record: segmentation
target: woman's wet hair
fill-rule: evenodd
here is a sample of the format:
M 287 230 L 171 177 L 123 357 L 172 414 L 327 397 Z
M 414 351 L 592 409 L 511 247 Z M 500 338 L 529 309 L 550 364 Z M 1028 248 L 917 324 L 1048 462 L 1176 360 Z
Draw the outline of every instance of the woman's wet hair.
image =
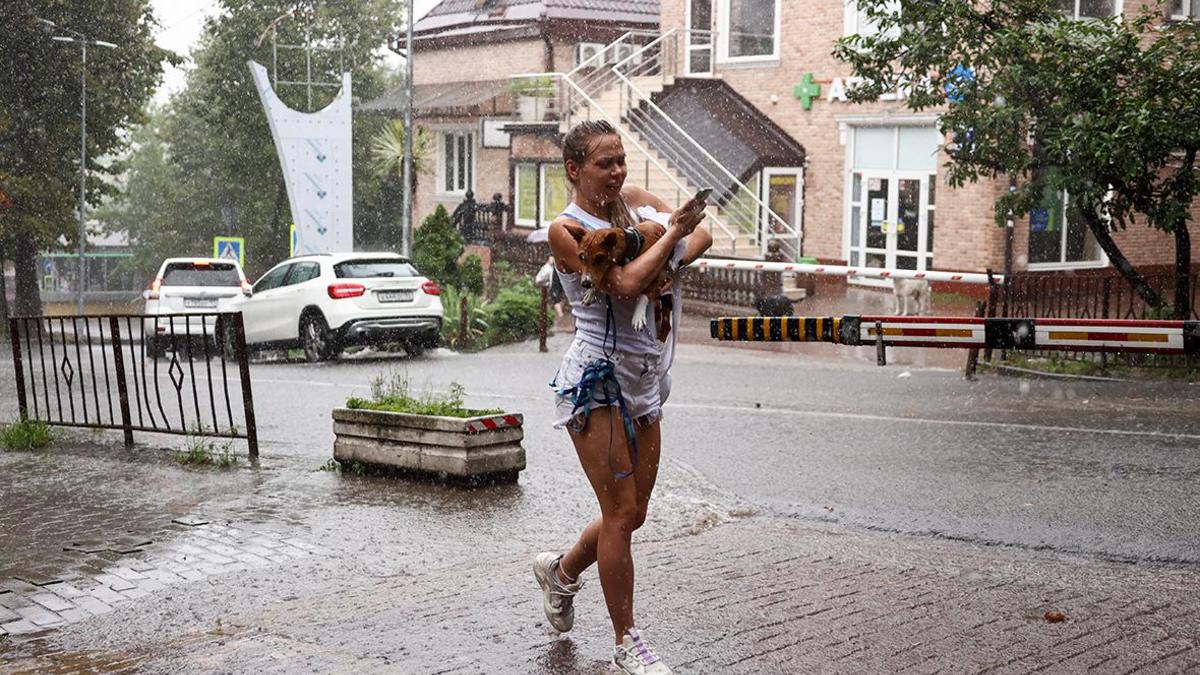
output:
M 578 124 L 567 133 L 563 142 L 563 155 L 564 167 L 567 161 L 573 161 L 578 166 L 582 167 L 599 137 L 618 134 L 617 130 L 608 122 L 603 120 L 588 120 Z M 617 199 L 609 204 L 608 221 L 614 226 L 624 228 L 634 227 L 636 223 L 630 213 L 630 209 L 621 195 L 618 194 Z M 576 187 L 572 181 L 572 190 Z

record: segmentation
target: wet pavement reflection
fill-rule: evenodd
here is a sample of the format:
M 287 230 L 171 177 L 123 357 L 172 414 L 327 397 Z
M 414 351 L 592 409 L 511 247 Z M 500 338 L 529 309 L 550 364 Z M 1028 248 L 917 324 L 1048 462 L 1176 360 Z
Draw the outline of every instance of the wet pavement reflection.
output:
M 565 434 L 554 429 L 550 381 L 566 339 L 557 335 L 549 355 L 526 343 L 465 356 L 439 350 L 421 359 L 360 356 L 332 364 L 259 361 L 252 368 L 263 458 L 235 468 L 187 468 L 174 461 L 180 440 L 141 435 L 133 452 L 119 446 L 119 434 L 64 431 L 52 451 L 0 454 L 0 596 L 1 664 L 44 670 L 222 670 L 272 672 L 345 670 L 394 672 L 398 664 L 423 664 L 410 672 L 436 672 L 426 650 L 446 639 L 476 645 L 446 662 L 446 669 L 470 672 L 602 672 L 610 638 L 595 576 L 585 605 L 592 618 L 569 637 L 552 635 L 542 624 L 526 569 L 531 552 L 566 547 L 598 510 Z M 809 361 L 778 354 L 686 345 L 680 352 L 673 397 L 666 410 L 664 460 L 647 524 L 636 537 L 650 608 L 667 606 L 675 616 L 649 615 L 668 646 L 678 639 L 695 651 L 692 672 L 720 672 L 708 656 L 723 636 L 735 641 L 788 615 L 804 616 L 831 601 L 823 588 L 848 583 L 844 569 L 862 565 L 886 587 L 907 588 L 904 569 L 930 569 L 929 587 L 1000 583 L 986 574 L 938 581 L 948 559 L 1004 543 L 1003 571 L 1039 549 L 1083 555 L 1087 561 L 1149 559 L 1188 566 L 1200 561 L 1193 539 L 1200 471 L 1200 396 L 1195 388 L 1151 385 L 1134 389 L 1091 383 L 1027 383 L 999 378 L 964 384 L 954 372 Z M 518 483 L 467 488 L 399 477 L 328 470 L 333 440 L 330 410 L 350 396 L 368 394 L 371 377 L 405 371 L 418 388 L 464 384 L 469 405 L 524 413 L 528 464 Z M 757 657 L 743 644 L 744 672 L 791 671 L 786 657 Z M 912 563 L 897 568 L 873 553 L 908 541 Z M 1051 560 L 1043 583 L 1069 590 L 1074 581 Z M 681 628 L 723 619 L 733 628 L 690 637 Z M 764 586 L 738 596 L 738 580 L 762 575 Z M 12 396 L 0 396 L 0 415 L 12 415 Z M 805 523 L 802 538 L 790 530 L 775 523 Z M 0 366 L 0 393 L 12 376 Z M 1116 610 L 1097 600 L 1097 616 Z

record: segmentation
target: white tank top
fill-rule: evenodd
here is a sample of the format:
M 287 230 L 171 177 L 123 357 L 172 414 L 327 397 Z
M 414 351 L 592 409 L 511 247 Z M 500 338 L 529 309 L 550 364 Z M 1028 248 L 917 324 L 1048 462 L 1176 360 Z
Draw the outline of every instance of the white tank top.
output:
M 646 327 L 639 331 L 633 331 L 632 320 L 636 299 L 624 301 L 613 298 L 611 302 L 612 310 L 611 321 L 608 315 L 608 297 L 602 294 L 592 305 L 584 305 L 582 299 L 584 290 L 580 283 L 580 274 L 573 272 L 565 273 L 555 267 L 576 322 L 576 338 L 594 346 L 612 348 L 615 330 L 616 349 L 624 352 L 640 354 L 662 352 L 662 347 L 655 337 L 655 303 L 648 303 Z M 612 227 L 611 223 L 590 214 L 573 202 L 559 215 L 573 219 L 590 230 Z M 638 216 L 630 210 L 636 221 Z

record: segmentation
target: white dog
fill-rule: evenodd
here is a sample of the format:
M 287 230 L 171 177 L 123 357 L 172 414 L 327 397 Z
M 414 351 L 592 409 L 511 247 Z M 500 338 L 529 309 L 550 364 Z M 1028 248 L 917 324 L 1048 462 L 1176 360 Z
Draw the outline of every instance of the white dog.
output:
M 926 315 L 930 314 L 930 304 L 931 288 L 929 282 L 923 279 L 907 279 L 893 278 L 892 281 L 896 307 L 895 314 L 899 316 L 906 316 L 911 314 Z

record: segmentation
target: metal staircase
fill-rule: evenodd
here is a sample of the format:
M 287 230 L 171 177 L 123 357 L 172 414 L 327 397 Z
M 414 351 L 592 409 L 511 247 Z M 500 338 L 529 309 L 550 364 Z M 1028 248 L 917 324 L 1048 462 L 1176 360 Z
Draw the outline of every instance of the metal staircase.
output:
M 743 183 L 656 105 L 652 97 L 676 82 L 686 31 L 674 30 L 664 34 L 630 31 L 568 72 L 517 76 L 522 77 L 552 77 L 558 86 L 554 104 L 563 133 L 582 120 L 605 119 L 621 134 L 627 155 L 628 179 L 674 204 L 681 204 L 702 187 L 717 187 L 705 222 L 715 241 L 711 253 L 746 258 L 762 258 L 770 241 L 777 240 L 788 259 L 794 259 L 799 250 L 800 229 L 787 223 L 767 206 L 754 189 Z

